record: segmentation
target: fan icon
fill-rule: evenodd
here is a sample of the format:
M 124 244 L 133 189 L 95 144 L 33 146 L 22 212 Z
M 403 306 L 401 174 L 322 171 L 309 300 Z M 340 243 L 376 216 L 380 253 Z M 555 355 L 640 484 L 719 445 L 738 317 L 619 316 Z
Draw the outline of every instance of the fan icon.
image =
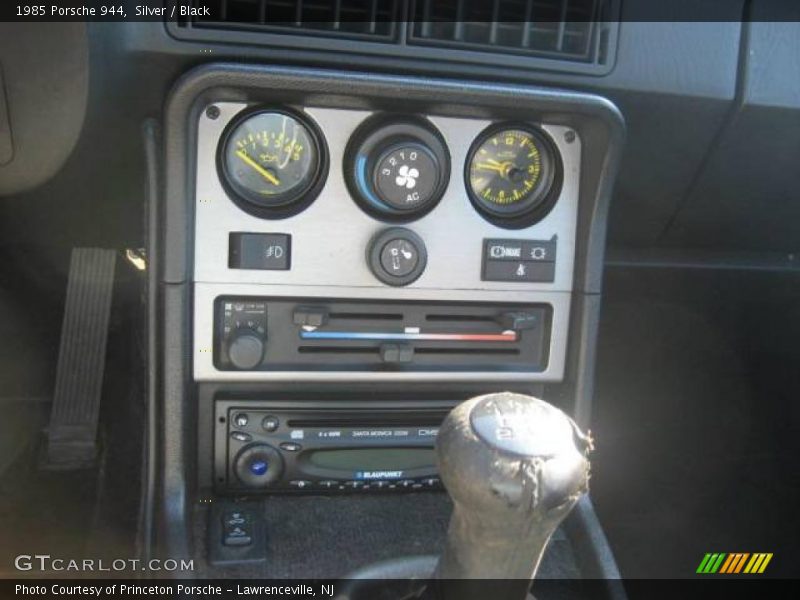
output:
M 395 180 L 396 184 L 401 187 L 404 186 L 409 189 L 415 188 L 417 179 L 419 176 L 419 171 L 415 168 L 411 168 L 407 165 L 402 165 L 398 171 L 398 175 Z

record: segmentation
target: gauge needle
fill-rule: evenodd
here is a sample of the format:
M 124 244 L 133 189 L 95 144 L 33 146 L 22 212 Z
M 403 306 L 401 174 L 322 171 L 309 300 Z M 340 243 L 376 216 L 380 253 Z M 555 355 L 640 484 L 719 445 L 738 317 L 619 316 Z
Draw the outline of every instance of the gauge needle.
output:
M 498 164 L 481 163 L 477 163 L 477 167 L 484 170 L 489 170 L 496 171 L 504 175 L 508 168 L 507 165 L 498 163 Z
M 244 150 L 239 150 L 235 153 L 240 159 L 251 167 L 257 172 L 274 185 L 279 185 L 280 183 L 279 179 L 248 156 Z

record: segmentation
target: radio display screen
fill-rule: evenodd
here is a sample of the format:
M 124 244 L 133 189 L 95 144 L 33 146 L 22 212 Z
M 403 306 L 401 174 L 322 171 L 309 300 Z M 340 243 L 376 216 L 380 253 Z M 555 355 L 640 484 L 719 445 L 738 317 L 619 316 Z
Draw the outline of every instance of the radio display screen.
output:
M 334 470 L 353 471 L 408 470 L 435 466 L 435 453 L 433 448 L 372 448 L 364 449 L 319 450 L 310 453 L 308 459 L 311 464 L 321 468 Z

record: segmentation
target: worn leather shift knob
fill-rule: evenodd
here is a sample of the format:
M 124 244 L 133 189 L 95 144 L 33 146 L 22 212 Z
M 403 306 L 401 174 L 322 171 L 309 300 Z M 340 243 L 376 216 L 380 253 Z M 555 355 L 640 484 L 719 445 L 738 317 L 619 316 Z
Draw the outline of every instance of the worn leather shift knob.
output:
M 438 579 L 470 579 L 517 580 L 516 592 L 507 595 L 525 597 L 551 535 L 588 487 L 591 439 L 582 433 L 574 422 L 559 409 L 534 397 L 505 392 L 476 397 L 456 407 L 443 423 L 437 438 L 437 451 L 440 475 L 454 503 L 445 548 L 435 573 Z M 444 589 L 444 597 L 456 596 Z

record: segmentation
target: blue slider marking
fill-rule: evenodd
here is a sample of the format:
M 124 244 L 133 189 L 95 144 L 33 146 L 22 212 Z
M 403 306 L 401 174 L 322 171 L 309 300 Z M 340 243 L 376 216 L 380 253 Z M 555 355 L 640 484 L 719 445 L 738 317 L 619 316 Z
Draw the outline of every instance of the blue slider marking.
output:
M 300 331 L 300 339 L 317 340 L 365 340 L 388 341 L 482 341 L 513 342 L 517 340 L 517 334 L 513 331 L 507 331 L 500 333 L 459 334 L 431 333 L 397 333 L 363 332 L 315 331 Z
M 409 334 L 399 333 L 378 333 L 338 332 L 315 331 L 302 331 L 300 335 L 302 339 L 339 340 L 357 339 L 368 340 L 406 340 L 410 339 Z

